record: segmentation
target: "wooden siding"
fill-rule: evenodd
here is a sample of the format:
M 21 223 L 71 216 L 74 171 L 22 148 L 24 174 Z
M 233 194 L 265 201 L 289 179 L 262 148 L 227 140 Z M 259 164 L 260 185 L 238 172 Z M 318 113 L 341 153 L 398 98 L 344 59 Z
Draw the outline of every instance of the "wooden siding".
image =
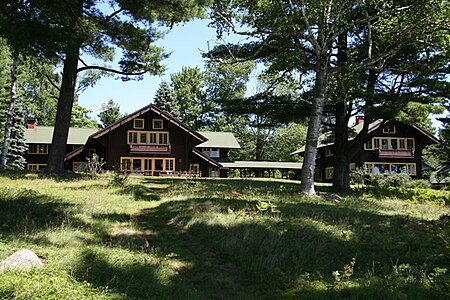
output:
M 416 164 L 416 175 L 412 178 L 422 178 L 422 157 L 423 149 L 432 143 L 432 141 L 413 126 L 398 122 L 392 123 L 391 124 L 395 125 L 395 132 L 391 133 L 383 133 L 383 128 L 381 127 L 373 132 L 370 139 L 377 137 L 384 138 L 414 138 L 414 149 L 399 149 L 385 150 L 381 149 L 365 150 L 363 145 L 354 158 L 350 159 L 349 163 L 354 163 L 356 167 L 364 167 L 364 162 L 394 164 Z M 317 149 L 320 156 L 316 161 L 316 168 L 321 170 L 323 179 L 322 182 L 327 182 L 331 183 L 333 179 L 325 179 L 325 169 L 334 165 L 333 156 L 325 157 L 325 147 Z M 331 145 L 326 147 L 333 152 L 334 146 Z

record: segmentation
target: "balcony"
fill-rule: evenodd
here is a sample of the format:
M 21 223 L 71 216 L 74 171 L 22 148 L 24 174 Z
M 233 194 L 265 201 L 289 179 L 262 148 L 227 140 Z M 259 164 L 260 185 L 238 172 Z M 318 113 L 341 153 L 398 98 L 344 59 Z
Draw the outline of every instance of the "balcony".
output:
M 171 145 L 169 144 L 164 145 L 154 144 L 149 145 L 147 144 L 130 144 L 130 154 L 162 154 L 169 155 L 171 152 Z
M 400 149 L 402 150 L 396 149 L 397 150 L 389 149 L 380 149 L 378 150 L 379 158 L 414 158 L 414 149 Z

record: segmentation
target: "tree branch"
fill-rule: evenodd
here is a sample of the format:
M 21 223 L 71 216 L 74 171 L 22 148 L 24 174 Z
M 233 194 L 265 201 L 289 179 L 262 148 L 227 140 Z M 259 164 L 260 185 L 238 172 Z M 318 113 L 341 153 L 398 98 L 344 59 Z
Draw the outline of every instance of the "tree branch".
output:
M 113 69 L 99 66 L 86 66 L 77 69 L 77 73 L 79 73 L 88 70 L 98 70 L 110 73 L 112 73 L 127 76 L 136 76 L 145 74 L 148 71 L 134 72 L 136 73 L 130 72 L 126 72 Z
M 58 90 L 60 93 L 60 87 L 54 83 L 52 79 L 50 78 L 48 74 L 45 74 L 45 76 L 52 86 Z

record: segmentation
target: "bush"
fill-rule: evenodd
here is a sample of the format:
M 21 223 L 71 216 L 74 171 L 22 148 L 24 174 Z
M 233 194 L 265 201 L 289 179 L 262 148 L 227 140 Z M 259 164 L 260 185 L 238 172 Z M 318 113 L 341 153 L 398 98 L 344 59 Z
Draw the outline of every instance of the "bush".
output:
M 407 183 L 407 187 L 411 188 L 426 189 L 431 188 L 431 182 L 430 184 L 429 180 L 423 179 L 419 179 L 417 180 L 412 180 Z
M 239 170 L 235 169 L 230 169 L 228 172 L 228 178 L 238 178 L 240 177 L 240 173 Z
M 384 182 L 384 186 L 387 187 L 407 187 L 408 183 L 412 181 L 412 178 L 407 174 L 393 174 L 385 177 Z
M 99 157 L 95 152 L 92 156 L 87 158 L 88 164 L 88 169 L 90 173 L 94 174 L 98 174 L 105 163 L 103 159 L 104 158 Z
M 396 188 L 414 188 L 425 189 L 430 188 L 431 184 L 426 180 L 414 180 L 407 174 L 393 174 L 389 175 L 377 174 L 369 174 L 368 179 L 369 185 L 375 188 L 384 189 L 395 187 Z
M 370 174 L 368 177 L 368 181 L 370 186 L 377 188 L 384 188 L 385 186 L 385 176 L 382 174 Z
M 350 172 L 350 180 L 351 184 L 360 184 L 360 185 L 364 184 L 367 172 L 365 168 L 362 168 L 358 167 Z
M 128 173 L 123 174 L 120 172 L 116 170 L 112 172 L 110 177 L 109 184 L 107 184 L 111 187 L 124 187 L 128 179 Z

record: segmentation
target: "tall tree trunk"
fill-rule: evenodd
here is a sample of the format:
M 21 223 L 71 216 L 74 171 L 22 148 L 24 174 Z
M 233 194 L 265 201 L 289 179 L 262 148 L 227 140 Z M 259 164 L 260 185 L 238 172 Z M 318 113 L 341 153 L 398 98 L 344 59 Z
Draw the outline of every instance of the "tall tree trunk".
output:
M 53 135 L 47 166 L 45 172 L 49 174 L 60 174 L 64 173 L 64 158 L 66 151 L 67 141 L 71 118 L 76 82 L 80 44 L 73 44 L 68 46 L 64 63 L 62 81 L 57 110 L 56 120 Z
M 256 161 L 261 161 L 262 159 L 263 138 L 262 135 L 262 129 L 258 127 L 257 129 L 256 142 L 255 157 Z
M 315 160 L 322 119 L 324 103 L 328 80 L 328 60 L 326 51 L 324 48 L 318 56 L 318 57 L 314 90 L 314 95 L 308 127 L 306 141 L 305 154 L 301 174 L 301 180 L 300 191 L 305 194 L 310 195 L 315 195 L 314 182 Z
M 348 124 L 349 116 L 346 114 L 351 113 L 351 108 L 347 107 L 347 92 L 344 84 L 345 80 L 341 79 L 342 83 L 337 88 L 337 102 L 335 105 L 335 122 L 334 151 L 333 155 L 334 159 L 334 167 L 333 188 L 337 190 L 346 191 L 350 190 L 349 169 L 349 159 L 351 159 L 348 155 L 347 151 L 348 141 Z M 348 61 L 347 44 L 347 32 L 341 33 L 338 38 L 338 47 L 337 60 L 338 67 L 344 69 Z
M 14 108 L 16 104 L 17 100 L 17 73 L 18 55 L 15 53 L 13 56 L 13 62 L 12 60 L 10 79 L 11 77 L 10 94 L 10 100 L 9 107 L 7 113 L 4 136 L 4 140 L 1 153 L 0 162 L 0 170 L 5 169 L 7 161 L 7 155 L 10 142 L 11 134 L 11 130 L 13 123 Z
M 346 101 L 341 101 L 335 105 L 335 109 L 336 119 L 335 130 L 334 153 L 333 152 L 334 164 L 334 169 L 333 188 L 338 190 L 345 191 L 350 190 L 349 169 L 349 159 L 347 151 L 348 137 L 348 120 L 346 116 Z

